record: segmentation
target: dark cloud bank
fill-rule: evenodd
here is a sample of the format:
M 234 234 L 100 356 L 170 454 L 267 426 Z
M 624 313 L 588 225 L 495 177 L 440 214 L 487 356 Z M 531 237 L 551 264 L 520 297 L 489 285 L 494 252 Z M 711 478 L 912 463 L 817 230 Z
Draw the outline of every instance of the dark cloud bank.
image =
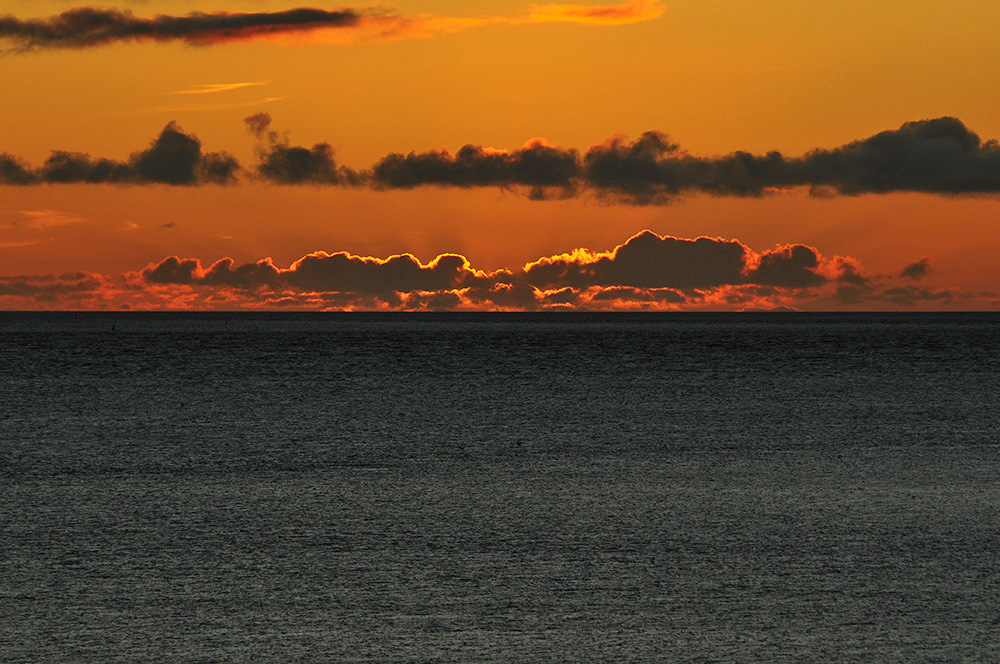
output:
M 616 136 L 581 153 L 535 140 L 511 152 L 467 145 L 455 152 L 391 153 L 366 170 L 356 171 L 338 164 L 329 143 L 317 143 L 310 148 L 290 145 L 287 136 L 271 129 L 269 116 L 261 112 L 246 119 L 249 130 L 257 140 L 257 163 L 244 167 L 225 152 L 202 153 L 199 140 L 171 122 L 147 150 L 135 153 L 127 162 L 92 158 L 87 154 L 57 151 L 38 169 L 9 154 L 0 154 L 0 183 L 11 185 L 63 182 L 163 183 L 179 185 L 235 182 L 239 176 L 279 184 L 350 185 L 386 190 L 428 186 L 468 188 L 493 186 L 521 190 L 538 199 L 589 194 L 631 204 L 661 204 L 688 193 L 727 196 L 760 196 L 782 189 L 807 188 L 815 195 L 857 195 L 869 193 L 920 192 L 939 194 L 992 194 L 1000 192 L 1000 144 L 995 140 L 984 141 L 956 118 L 947 117 L 917 121 L 832 149 L 817 149 L 795 158 L 774 151 L 760 156 L 741 151 L 718 157 L 696 157 L 684 152 L 663 133 L 647 132 L 632 142 Z
M 61 151 L 53 151 L 47 160 L 37 169 L 31 169 L 22 161 L 7 154 L 0 154 L 0 182 L 8 184 L 57 183 L 162 183 L 174 185 L 234 182 L 240 167 L 238 161 L 226 152 L 203 153 L 199 139 L 185 133 L 176 123 L 170 122 L 147 149 L 136 152 L 125 162 L 102 158 L 96 159 L 85 153 Z
M 219 12 L 207 13 L 197 12 L 182 16 L 161 15 L 150 17 L 138 17 L 128 10 L 81 7 L 51 17 L 32 19 L 19 19 L 12 15 L 0 15 L 0 40 L 10 41 L 18 51 L 58 48 L 86 48 L 118 42 L 143 41 L 165 42 L 178 41 L 199 45 L 241 40 L 325 28 L 352 27 L 363 18 L 359 12 L 348 8 L 331 11 L 303 8 L 274 12 L 251 12 L 241 13 Z
M 863 276 L 857 260 L 843 257 L 825 258 L 813 247 L 794 243 L 758 254 L 738 241 L 713 238 L 684 239 L 643 231 L 611 251 L 595 253 L 580 249 L 568 254 L 541 258 L 517 270 L 478 271 L 462 255 L 444 254 L 425 265 L 408 253 L 383 259 L 353 255 L 345 252 L 308 254 L 287 268 L 279 268 L 269 259 L 239 265 L 227 257 L 205 267 L 197 260 L 171 256 L 134 274 L 134 280 L 148 288 L 186 288 L 193 292 L 227 293 L 242 306 L 313 306 L 325 308 L 408 309 L 509 309 L 586 308 L 591 309 L 792 307 L 824 301 L 831 305 L 883 302 L 912 306 L 924 301 L 948 302 L 954 293 L 905 285 L 898 277 Z

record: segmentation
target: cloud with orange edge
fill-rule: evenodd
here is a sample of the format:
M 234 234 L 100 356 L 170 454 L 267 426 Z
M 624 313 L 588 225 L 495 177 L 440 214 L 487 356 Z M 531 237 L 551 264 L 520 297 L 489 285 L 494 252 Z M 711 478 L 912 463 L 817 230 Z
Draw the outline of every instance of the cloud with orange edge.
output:
M 0 277 L 0 309 L 317 310 L 421 311 L 426 310 L 483 311 L 591 310 L 608 311 L 907 309 L 990 306 L 996 303 L 953 289 L 915 283 L 900 272 L 884 275 L 866 274 L 856 257 L 826 256 L 813 246 L 791 243 L 758 252 L 737 240 L 711 237 L 683 238 L 643 231 L 610 250 L 597 251 L 581 248 L 562 254 L 542 257 L 518 269 L 480 270 L 459 254 L 442 254 L 425 263 L 409 253 L 380 258 L 343 252 L 315 251 L 282 268 L 268 258 L 244 264 L 225 257 L 205 266 L 199 259 L 171 256 L 136 271 L 115 275 L 77 274 Z
M 526 16 L 516 17 L 497 16 L 455 17 L 426 14 L 410 17 L 398 14 L 381 5 L 358 8 L 347 7 L 331 10 L 304 7 L 273 12 L 195 12 L 185 15 L 138 16 L 128 10 L 109 8 L 79 7 L 45 18 L 20 19 L 10 14 L 0 17 L 0 41 L 13 45 L 7 52 L 25 52 L 57 48 L 80 49 L 126 42 L 179 42 L 197 46 L 204 46 L 251 41 L 268 41 L 292 45 L 299 43 L 322 42 L 347 44 L 429 38 L 490 25 L 514 25 L 557 22 L 605 26 L 618 26 L 659 18 L 665 9 L 656 0 L 632 0 L 618 5 L 592 5 L 558 4 L 531 5 Z

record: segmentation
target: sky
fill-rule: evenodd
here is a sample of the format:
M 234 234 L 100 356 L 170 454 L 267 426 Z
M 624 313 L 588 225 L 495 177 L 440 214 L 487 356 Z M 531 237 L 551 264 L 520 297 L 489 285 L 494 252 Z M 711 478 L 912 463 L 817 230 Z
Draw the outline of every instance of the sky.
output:
M 370 4 L 330 5 L 261 0 L 132 0 L 89 5 L 69 0 L 0 0 L 0 70 L 5 106 L 0 129 L 0 309 L 17 310 L 956 310 L 1000 310 L 1000 86 L 1000 4 L 978 0 L 879 0 L 808 3 L 791 0 L 685 0 L 555 3 L 418 0 Z

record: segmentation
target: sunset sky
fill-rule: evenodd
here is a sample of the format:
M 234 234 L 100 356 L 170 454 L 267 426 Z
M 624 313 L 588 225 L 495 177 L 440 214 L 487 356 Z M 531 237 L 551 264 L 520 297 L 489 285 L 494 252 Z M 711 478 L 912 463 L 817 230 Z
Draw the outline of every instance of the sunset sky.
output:
M 1000 55 L 1000 3 L 977 0 L 844 0 L 832 4 L 782 0 L 668 0 L 600 4 L 419 0 L 345 6 L 258 0 L 134 0 L 89 5 L 63 0 L 0 0 L 0 74 L 4 104 L 0 135 L 0 309 L 442 309 L 733 310 L 786 308 L 806 310 L 1000 310 Z

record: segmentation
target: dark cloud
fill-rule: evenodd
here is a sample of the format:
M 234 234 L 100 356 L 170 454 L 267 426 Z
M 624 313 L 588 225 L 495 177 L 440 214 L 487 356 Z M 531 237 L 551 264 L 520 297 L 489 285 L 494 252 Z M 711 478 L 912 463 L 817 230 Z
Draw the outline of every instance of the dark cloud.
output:
M 802 184 L 832 188 L 842 194 L 881 193 L 896 191 L 910 191 L 951 194 L 1000 192 L 1000 145 L 994 140 L 984 142 L 955 117 L 941 118 L 904 123 L 899 129 L 886 131 L 832 150 L 815 150 L 798 161 Z
M 925 256 L 908 265 L 901 271 L 900 276 L 907 279 L 918 280 L 926 276 L 933 270 L 931 256 Z
M 344 252 L 333 253 L 315 252 L 298 260 L 287 269 L 277 268 L 270 259 L 239 265 L 230 258 L 221 259 L 205 270 L 197 259 L 181 259 L 173 255 L 141 271 L 142 278 L 149 283 L 221 286 L 252 290 L 263 288 L 279 289 L 288 288 L 310 292 L 344 292 L 375 295 L 420 291 L 433 292 L 475 287 L 486 288 L 496 285 L 497 278 L 472 269 L 464 256 L 444 253 L 425 265 L 409 254 L 396 255 L 385 259 L 357 256 Z
M 503 187 L 522 186 L 531 188 L 535 197 L 545 197 L 544 188 L 572 189 L 580 173 L 579 155 L 575 150 L 551 147 L 538 139 L 515 151 L 486 150 L 482 146 L 464 145 L 455 155 L 445 150 L 403 155 L 394 152 L 376 163 L 372 170 L 372 181 L 376 187 L 391 188 L 411 188 L 424 185 L 435 185 L 464 187 L 497 186 Z
M 270 258 L 264 259 L 255 263 L 248 263 L 237 266 L 233 260 L 227 257 L 213 263 L 198 279 L 199 283 L 211 285 L 220 285 L 252 290 L 262 287 L 268 287 L 275 288 L 280 286 L 282 282 L 279 269 L 274 266 Z
M 426 265 L 421 264 L 416 258 L 408 254 L 393 256 L 385 260 L 356 256 L 343 252 L 332 254 L 318 252 L 304 257 L 295 262 L 284 275 L 288 283 L 301 289 L 320 291 L 346 291 L 364 293 L 376 293 L 449 290 L 479 283 L 485 278 L 473 271 L 463 256 L 452 254 L 441 255 Z
M 663 204 L 687 194 L 758 196 L 789 188 L 806 187 L 816 196 L 851 195 L 894 192 L 920 192 L 942 194 L 1000 194 L 1000 145 L 994 140 L 984 142 L 957 119 L 948 117 L 918 121 L 833 149 L 815 150 L 799 157 L 787 157 L 775 151 L 760 156 L 740 151 L 721 157 L 695 157 L 683 151 L 663 133 L 647 132 L 631 143 L 620 136 L 591 147 L 582 157 L 576 150 L 551 146 L 536 138 L 513 152 L 467 145 L 453 154 L 447 150 L 388 154 L 368 170 L 357 171 L 338 164 L 331 144 L 322 141 L 309 147 L 291 145 L 286 134 L 273 131 L 269 114 L 259 113 L 246 118 L 247 127 L 257 140 L 257 162 L 251 170 L 258 179 L 279 184 L 368 186 L 377 189 L 407 189 L 424 186 L 475 187 L 493 186 L 518 189 L 536 201 L 588 194 L 630 204 Z M 122 182 L 188 184 L 233 182 L 241 171 L 238 161 L 224 152 L 202 153 L 200 141 L 170 122 L 147 149 L 133 154 L 127 163 L 91 158 L 86 154 L 56 151 L 40 169 L 33 170 L 14 156 L 0 154 L 0 184 L 29 184 L 33 182 Z
M 802 288 L 820 285 L 828 280 L 815 271 L 819 266 L 820 258 L 816 249 L 803 245 L 789 245 L 761 254 L 757 267 L 749 272 L 745 281 L 761 285 L 769 285 L 790 288 Z
M 812 151 L 801 157 L 787 157 L 775 151 L 760 156 L 738 151 L 727 156 L 707 158 L 689 156 L 663 134 L 649 131 L 631 144 L 618 137 L 588 150 L 584 160 L 586 183 L 599 194 L 619 196 L 632 203 L 662 203 L 684 193 L 707 193 L 715 195 L 760 196 L 771 190 L 803 186 L 811 187 L 816 195 L 880 193 L 899 191 L 957 194 L 1000 192 L 1000 148 L 996 141 L 983 141 L 956 118 L 946 117 L 905 123 L 899 129 L 886 131 L 835 149 Z
M 200 141 L 195 137 L 184 133 L 175 122 L 170 122 L 146 150 L 133 154 L 129 161 L 140 181 L 184 185 L 206 182 L 224 183 L 231 180 L 239 168 L 238 163 L 234 158 L 224 153 L 216 153 L 202 154 Z
M 360 176 L 350 169 L 337 165 L 334 156 L 334 149 L 327 143 L 317 143 L 311 149 L 299 146 L 290 146 L 287 136 L 271 129 L 271 117 L 266 113 L 256 113 L 244 119 L 248 129 L 258 140 L 257 151 L 258 161 L 257 172 L 263 179 L 280 184 L 359 184 Z
M 35 183 L 114 183 L 190 185 L 209 183 L 224 184 L 234 182 L 240 169 L 238 161 L 228 153 L 218 152 L 203 153 L 197 137 L 187 134 L 174 122 L 169 122 L 147 149 L 133 153 L 127 162 L 103 158 L 94 158 L 83 152 L 53 151 L 41 167 L 34 171 L 21 161 L 7 155 L 0 155 L 0 183 L 24 185 Z
M 634 236 L 607 255 L 589 256 L 585 254 L 561 256 L 542 259 L 526 266 L 526 279 L 540 289 L 566 285 L 575 287 L 606 286 L 630 286 L 642 288 L 705 288 L 727 283 L 740 283 L 744 281 L 743 273 L 747 266 L 747 248 L 737 241 L 708 238 L 686 239 L 659 236 L 647 230 Z
M 442 254 L 425 264 L 408 253 L 381 258 L 346 253 L 313 252 L 282 269 L 269 258 L 243 264 L 226 257 L 204 267 L 198 259 L 173 256 L 117 278 L 86 273 L 0 278 L 0 305 L 10 308 L 141 308 L 197 309 L 272 308 L 362 310 L 680 310 L 872 309 L 949 308 L 977 300 L 995 302 L 995 294 L 965 295 L 954 289 L 933 289 L 914 284 L 904 275 L 864 275 L 857 259 L 839 256 L 825 257 L 815 248 L 799 244 L 782 245 L 759 254 L 735 239 L 704 238 L 684 239 L 643 231 L 607 253 L 578 249 L 566 254 L 541 258 L 519 270 L 478 271 L 460 254 Z
M 87 153 L 59 151 L 54 151 L 42 166 L 38 175 L 40 180 L 49 183 L 101 183 L 124 182 L 135 179 L 134 169 L 124 163 L 106 159 L 92 159 Z
M 34 181 L 35 177 L 28 165 L 19 158 L 3 152 L 0 156 L 0 184 L 11 185 L 21 185 L 28 184 Z
M 159 284 L 190 284 L 196 281 L 202 272 L 200 262 L 196 259 L 181 259 L 176 256 L 171 256 L 164 259 L 155 266 L 151 266 L 142 271 L 142 275 L 147 282 Z
M 126 10 L 79 7 L 48 18 L 20 19 L 12 15 L 0 16 L 0 39 L 10 42 L 20 51 L 53 48 L 86 48 L 118 42 L 145 41 L 161 42 L 178 41 L 199 45 L 236 41 L 327 28 L 355 27 L 362 18 L 354 9 L 327 10 L 303 8 L 274 12 L 207 13 L 197 12 L 182 16 L 159 15 L 150 17 L 138 17 Z

